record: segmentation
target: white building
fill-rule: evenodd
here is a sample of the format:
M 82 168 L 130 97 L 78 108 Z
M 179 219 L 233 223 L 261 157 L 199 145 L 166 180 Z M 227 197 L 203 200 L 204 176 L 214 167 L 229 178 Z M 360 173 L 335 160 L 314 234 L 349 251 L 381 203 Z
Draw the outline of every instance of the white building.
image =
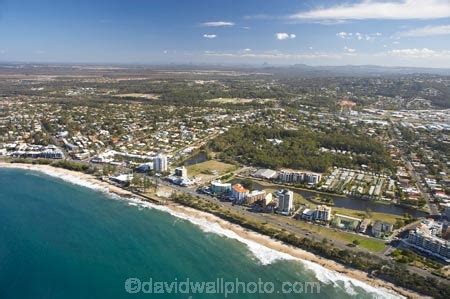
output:
M 280 190 L 275 192 L 275 195 L 278 201 L 278 211 L 284 214 L 289 214 L 293 209 L 293 203 L 294 195 L 293 191 L 287 190 Z
M 269 180 L 274 178 L 277 176 L 277 172 L 275 170 L 267 169 L 260 169 L 251 175 L 254 177 L 260 178 L 267 179 Z
M 281 170 L 278 175 L 278 180 L 284 183 L 298 184 L 299 183 L 306 183 L 310 185 L 316 185 L 320 182 L 321 178 L 321 175 L 317 173 L 288 170 Z
M 187 171 L 186 167 L 182 166 L 181 167 L 177 167 L 175 170 L 175 175 L 179 177 L 186 178 L 187 176 Z
M 313 215 L 314 220 L 323 221 L 329 222 L 331 219 L 331 208 L 326 206 L 327 205 L 320 205 L 316 207 L 316 208 Z
M 168 163 L 167 156 L 163 155 L 164 154 L 159 154 L 154 160 L 154 167 L 155 171 L 160 173 L 162 172 L 166 172 L 168 169 Z
M 418 226 L 414 229 L 410 231 L 408 237 L 407 242 L 412 246 L 416 248 L 429 254 L 433 255 L 446 261 L 446 262 L 450 262 L 450 242 L 440 237 L 442 230 L 442 224 L 431 220 L 425 220 Z
M 114 176 L 110 176 L 109 179 L 114 182 L 122 186 L 128 186 L 133 178 L 133 174 L 121 174 Z
M 278 179 L 282 182 L 287 183 L 302 183 L 304 180 L 304 173 L 296 171 L 295 171 L 284 170 L 280 171 L 278 175 Z
M 260 201 L 265 200 L 266 196 L 266 192 L 263 190 L 254 190 L 249 193 L 248 193 L 246 197 L 246 201 L 248 204 L 252 204 L 258 201 Z
M 232 197 L 238 202 L 243 202 L 248 194 L 249 194 L 249 191 L 240 184 L 236 184 L 232 186 Z
M 64 159 L 64 154 L 59 148 L 54 145 L 50 145 L 46 146 L 29 144 L 21 144 L 16 146 L 14 152 L 7 152 L 6 154 L 13 157 L 28 158 L 35 158 L 56 159 Z
M 312 221 L 314 218 L 314 211 L 310 209 L 306 208 L 302 213 L 301 218 L 308 221 Z
M 316 185 L 320 182 L 321 178 L 321 175 L 316 173 L 305 173 L 305 182 L 309 184 L 310 185 Z
M 211 184 L 211 189 L 212 193 L 217 195 L 226 194 L 230 192 L 231 192 L 231 184 L 229 183 L 223 183 L 219 180 L 215 181 L 212 181 Z

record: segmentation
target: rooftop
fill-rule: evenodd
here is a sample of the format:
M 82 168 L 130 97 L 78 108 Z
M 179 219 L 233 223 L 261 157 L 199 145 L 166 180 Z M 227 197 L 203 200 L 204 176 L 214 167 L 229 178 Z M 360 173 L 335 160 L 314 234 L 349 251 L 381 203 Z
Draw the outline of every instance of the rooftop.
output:
M 245 188 L 240 184 L 236 184 L 234 185 L 233 186 L 233 190 L 237 191 L 235 192 L 244 193 L 248 192 L 250 191 Z

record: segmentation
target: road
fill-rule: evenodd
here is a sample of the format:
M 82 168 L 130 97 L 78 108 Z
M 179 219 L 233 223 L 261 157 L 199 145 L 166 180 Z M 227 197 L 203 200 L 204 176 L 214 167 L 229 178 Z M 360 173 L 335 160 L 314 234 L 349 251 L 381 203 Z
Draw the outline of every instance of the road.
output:
M 284 229 L 294 233 L 301 237 L 316 241 L 322 241 L 321 237 L 315 233 L 298 226 L 298 220 L 293 219 L 290 217 L 284 217 L 276 214 L 264 213 L 259 213 L 251 211 L 249 208 L 241 205 L 233 205 L 233 203 L 228 201 L 221 201 L 211 196 L 197 193 L 194 189 L 178 186 L 165 181 L 160 181 L 159 184 L 178 192 L 190 195 L 194 197 L 199 197 L 210 202 L 217 204 L 222 207 L 232 210 L 246 217 L 246 218 L 255 220 L 261 222 L 266 222 L 278 228 Z M 357 247 L 349 247 L 348 242 L 344 242 L 339 240 L 329 240 L 335 246 L 344 249 L 357 251 L 375 254 L 381 258 L 386 259 L 387 257 L 380 253 L 378 254 L 363 248 Z
M 158 184 L 161 186 L 172 189 L 173 191 L 198 197 L 240 214 L 248 219 L 270 224 L 275 227 L 280 229 L 284 229 L 295 234 L 301 238 L 306 238 L 315 241 L 322 241 L 322 237 L 316 232 L 312 232 L 296 225 L 297 220 L 293 219 L 290 217 L 283 217 L 276 214 L 262 213 L 253 212 L 247 207 L 239 205 L 234 205 L 230 202 L 226 201 L 221 201 L 211 196 L 197 193 L 195 189 L 178 186 L 165 181 L 159 180 Z M 343 242 L 339 240 L 328 240 L 330 245 L 342 249 L 350 250 L 356 252 L 360 252 L 369 253 L 376 256 L 385 261 L 392 261 L 392 258 L 388 254 L 394 250 L 394 247 L 389 246 L 382 252 L 378 253 L 359 247 L 349 247 L 347 242 Z M 408 265 L 405 265 L 407 269 L 422 276 L 429 277 L 448 283 L 448 280 L 438 277 L 423 269 Z M 406 226 L 402 231 L 417 225 L 417 221 Z
M 439 215 L 439 212 L 437 206 L 431 202 L 430 196 L 428 192 L 426 191 L 422 185 L 423 180 L 422 179 L 420 175 L 416 172 L 414 167 L 408 157 L 403 148 L 401 148 L 398 143 L 397 145 L 400 152 L 400 158 L 403 162 L 411 177 L 415 182 L 417 188 L 426 202 L 430 215 L 433 216 Z M 392 132 L 397 135 L 398 140 L 402 140 L 402 136 L 401 133 L 397 134 L 396 132 Z M 395 124 L 391 122 L 393 128 Z
M 398 229 L 394 230 L 387 240 L 387 242 L 390 242 L 396 238 L 399 234 L 403 232 L 411 229 L 418 225 L 422 220 L 423 219 L 419 219 L 402 227 Z
M 415 171 L 414 167 L 410 161 L 403 155 L 403 160 L 413 180 L 415 181 L 417 189 L 419 190 L 422 196 L 425 200 L 429 208 L 430 214 L 431 216 L 435 216 L 440 215 L 440 214 L 436 205 L 436 204 L 432 203 L 428 192 L 424 188 L 422 185 L 423 180 L 422 179 L 420 175 Z

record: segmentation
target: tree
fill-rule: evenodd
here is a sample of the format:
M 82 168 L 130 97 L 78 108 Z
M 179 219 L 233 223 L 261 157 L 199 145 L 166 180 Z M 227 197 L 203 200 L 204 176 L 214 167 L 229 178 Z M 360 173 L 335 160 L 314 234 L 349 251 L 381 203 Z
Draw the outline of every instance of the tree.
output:
M 245 179 L 241 181 L 241 185 L 245 188 L 247 189 L 251 189 L 253 184 L 252 180 L 248 179 Z
M 421 197 L 418 201 L 418 206 L 422 208 L 423 207 L 425 206 L 426 202 L 426 200 L 422 198 Z
M 113 165 L 106 164 L 103 168 L 103 174 L 106 176 L 110 175 L 116 172 L 116 167 Z
M 138 188 L 142 187 L 142 183 L 143 179 L 142 174 L 137 174 L 135 173 L 132 178 L 131 183 L 132 186 L 136 188 Z
M 144 194 L 146 190 L 147 189 L 153 186 L 152 182 L 151 182 L 147 176 L 144 176 L 143 178 L 143 182 L 142 186 L 143 184 Z

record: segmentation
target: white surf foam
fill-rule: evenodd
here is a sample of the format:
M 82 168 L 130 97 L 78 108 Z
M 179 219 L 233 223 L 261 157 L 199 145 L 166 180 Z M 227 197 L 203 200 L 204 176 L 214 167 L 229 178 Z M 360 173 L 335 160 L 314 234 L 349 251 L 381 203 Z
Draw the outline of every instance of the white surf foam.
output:
M 355 287 L 360 288 L 374 296 L 374 298 L 404 298 L 404 297 L 390 290 L 382 288 L 377 288 L 356 279 L 351 278 L 332 270 L 330 270 L 316 263 L 309 261 L 296 258 L 288 254 L 277 251 L 253 241 L 243 238 L 234 232 L 222 227 L 217 223 L 211 222 L 205 219 L 193 217 L 185 214 L 174 211 L 167 207 L 153 204 L 148 202 L 144 202 L 136 198 L 127 199 L 128 200 L 139 204 L 140 206 L 165 212 L 171 214 L 172 216 L 186 220 L 197 226 L 205 232 L 212 233 L 232 239 L 236 240 L 246 245 L 253 255 L 258 259 L 261 264 L 266 265 L 270 264 L 279 260 L 294 260 L 302 263 L 306 269 L 312 271 L 317 279 L 321 282 L 327 284 L 331 284 L 336 287 L 342 289 L 350 295 L 357 295 L 358 293 Z
M 332 284 L 336 287 L 344 289 L 348 294 L 353 295 L 357 295 L 356 287 L 360 288 L 367 292 L 372 294 L 376 298 L 406 298 L 390 290 L 382 288 L 377 288 L 356 279 L 351 278 L 335 271 L 330 270 L 316 263 L 310 261 L 302 260 L 302 262 L 306 268 L 314 272 L 316 277 L 320 282 L 328 284 Z M 339 284 L 340 281 L 343 284 Z
M 267 265 L 280 260 L 288 260 L 299 261 L 309 270 L 313 272 L 315 276 L 321 283 L 332 284 L 336 287 L 342 288 L 350 295 L 356 295 L 357 293 L 354 287 L 358 287 L 369 293 L 373 294 L 375 298 L 405 298 L 390 290 L 382 288 L 377 288 L 356 279 L 351 278 L 332 270 L 330 270 L 316 263 L 296 258 L 288 254 L 277 251 L 260 244 L 254 241 L 243 238 L 234 232 L 222 227 L 217 223 L 212 222 L 202 218 L 193 217 L 179 212 L 174 211 L 167 207 L 147 202 L 135 197 L 126 198 L 110 192 L 108 188 L 104 186 L 84 180 L 76 176 L 46 169 L 33 169 L 18 167 L 22 169 L 38 171 L 50 176 L 59 178 L 67 182 L 102 192 L 114 199 L 128 201 L 129 206 L 136 206 L 139 208 L 146 208 L 153 209 L 165 212 L 175 217 L 188 221 L 197 226 L 203 231 L 208 233 L 212 233 L 232 239 L 236 240 L 246 245 L 250 251 L 262 265 Z M 344 283 L 343 287 L 338 282 Z
M 87 181 L 87 180 L 78 177 L 78 176 L 58 171 L 58 170 L 53 171 L 49 169 L 44 168 L 40 169 L 36 169 L 24 167 L 16 167 L 20 169 L 34 171 L 46 174 L 47 175 L 53 177 L 58 178 L 66 182 L 85 187 L 106 193 L 110 193 L 108 188 L 99 184 Z M 10 167 L 13 168 L 15 167 Z

